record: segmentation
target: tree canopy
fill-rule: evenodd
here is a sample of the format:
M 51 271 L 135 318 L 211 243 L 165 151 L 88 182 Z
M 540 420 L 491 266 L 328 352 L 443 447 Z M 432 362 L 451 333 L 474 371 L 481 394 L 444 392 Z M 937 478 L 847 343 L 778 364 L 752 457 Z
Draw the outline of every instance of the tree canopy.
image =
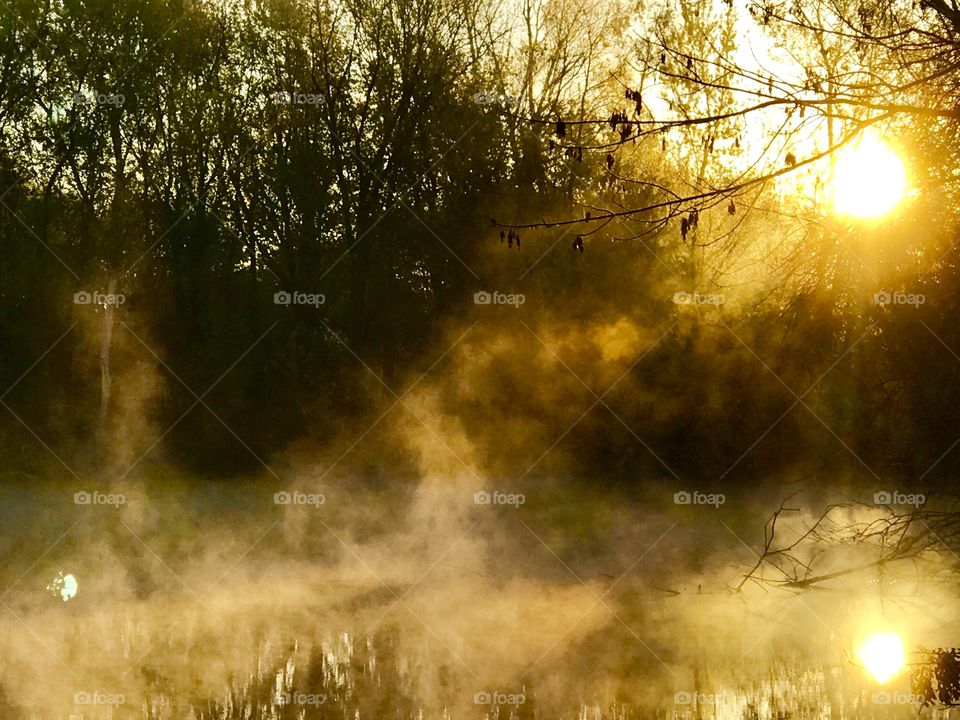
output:
M 960 11 L 947 0 L 882 3 L 815 0 L 788 2 L 585 3 L 579 0 L 286 0 L 170 3 L 153 0 L 11 0 L 0 10 L 0 242 L 0 363 L 8 451 L 28 468 L 38 455 L 98 457 L 147 417 L 153 423 L 123 468 L 157 446 L 206 470 L 245 469 L 303 435 L 333 436 L 344 419 L 377 411 L 370 393 L 430 370 L 457 330 L 478 320 L 477 343 L 511 339 L 498 372 L 482 376 L 482 391 L 450 386 L 443 391 L 475 413 L 465 422 L 483 443 L 507 442 L 483 426 L 492 393 L 557 436 L 567 421 L 544 412 L 537 383 L 564 367 L 536 367 L 546 327 L 561 317 L 585 333 L 650 334 L 645 361 L 627 370 L 616 405 L 624 433 L 588 426 L 576 463 L 614 477 L 624 466 L 655 474 L 707 473 L 718 480 L 785 467 L 848 465 L 857 472 L 902 474 L 932 482 L 953 472 L 960 334 L 955 325 Z M 883 138 L 909 159 L 910 193 L 896 211 L 870 223 L 841 217 L 831 203 L 831 177 L 840 153 L 867 133 Z M 488 289 L 524 293 L 523 327 L 470 301 Z M 566 363 L 589 383 L 607 377 L 609 341 L 599 359 L 581 345 Z M 923 298 L 912 303 L 877 302 L 886 297 Z M 99 431 L 98 451 L 86 441 Z

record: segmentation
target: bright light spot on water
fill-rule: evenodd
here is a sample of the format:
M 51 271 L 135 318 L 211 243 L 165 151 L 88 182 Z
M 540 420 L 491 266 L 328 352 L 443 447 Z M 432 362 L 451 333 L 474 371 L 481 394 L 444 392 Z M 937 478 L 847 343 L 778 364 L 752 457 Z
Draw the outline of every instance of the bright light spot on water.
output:
M 898 673 L 905 665 L 905 655 L 903 646 L 899 636 L 891 632 L 875 634 L 867 638 L 859 650 L 859 656 L 867 670 L 878 682 L 884 683 Z
M 46 589 L 55 595 L 60 597 L 63 602 L 67 602 L 76 595 L 78 588 L 78 582 L 74 575 L 70 574 L 64 575 L 62 570 Z

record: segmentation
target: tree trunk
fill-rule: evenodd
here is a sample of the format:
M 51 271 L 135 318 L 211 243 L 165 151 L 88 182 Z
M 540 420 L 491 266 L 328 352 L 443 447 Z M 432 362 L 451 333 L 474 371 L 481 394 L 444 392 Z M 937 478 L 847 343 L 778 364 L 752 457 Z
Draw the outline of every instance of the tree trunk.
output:
M 104 310 L 100 349 L 101 391 L 98 425 L 101 432 L 105 429 L 110 399 L 112 381 L 110 363 L 110 355 L 115 306 L 113 299 L 116 294 L 116 278 L 112 277 L 108 280 L 107 293 L 107 301 L 104 305 Z

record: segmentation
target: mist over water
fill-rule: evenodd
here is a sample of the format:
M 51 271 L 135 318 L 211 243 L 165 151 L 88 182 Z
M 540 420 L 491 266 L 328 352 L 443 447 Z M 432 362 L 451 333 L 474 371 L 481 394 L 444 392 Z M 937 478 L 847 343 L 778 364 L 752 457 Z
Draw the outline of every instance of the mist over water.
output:
M 685 501 L 674 478 L 602 492 L 580 477 L 530 477 L 511 483 L 487 472 L 466 429 L 438 408 L 433 388 L 413 396 L 411 407 L 434 423 L 391 422 L 384 435 L 402 437 L 416 463 L 414 470 L 389 482 L 356 473 L 346 459 L 334 469 L 319 455 L 306 460 L 302 448 L 269 464 L 276 473 L 199 482 L 165 465 L 149 465 L 136 481 L 97 485 L 94 477 L 82 485 L 57 478 L 10 478 L 3 483 L 4 586 L 0 673 L 7 717 L 37 718 L 540 717 L 858 717 L 912 714 L 909 685 L 871 686 L 855 658 L 856 642 L 875 627 L 894 626 L 915 645 L 933 646 L 956 633 L 955 600 L 950 586 L 935 583 L 916 565 L 853 574 L 821 592 L 804 593 L 738 585 L 762 548 L 763 522 L 795 488 L 788 478 L 761 493 L 736 491 Z M 784 519 L 782 533 L 802 533 L 827 501 L 823 488 L 810 487 L 788 503 L 800 511 Z M 850 567 L 870 561 L 861 550 L 828 549 L 827 567 Z M 67 601 L 47 587 L 62 572 L 77 578 L 76 595 Z M 870 492 L 870 483 L 852 481 L 834 497 Z M 864 505 L 847 511 L 851 518 L 872 512 Z
M 873 568 L 874 548 L 829 543 L 798 553 L 822 572 L 861 568 L 810 590 L 742 581 L 762 552 L 767 519 L 784 503 L 777 544 L 802 537 L 829 503 L 846 503 L 831 516 L 837 527 L 885 516 L 876 493 L 891 490 L 849 464 L 811 474 L 803 464 L 756 484 L 733 472 L 682 476 L 635 437 L 647 460 L 642 472 L 591 477 L 584 464 L 582 437 L 596 437 L 600 426 L 630 435 L 615 418 L 617 392 L 643 396 L 644 375 L 633 368 L 663 340 L 663 332 L 624 316 L 559 325 L 549 313 L 529 311 L 518 320 L 455 323 L 439 344 L 441 363 L 412 371 L 390 394 L 362 367 L 357 374 L 372 399 L 370 414 L 350 419 L 332 439 L 305 438 L 260 462 L 260 472 L 201 478 L 152 451 L 149 412 L 130 416 L 132 432 L 117 431 L 106 445 L 105 469 L 66 473 L 49 464 L 34 475 L 8 475 L 0 488 L 3 547 L 0 671 L 4 718 L 634 718 L 827 718 L 905 716 L 916 709 L 908 677 L 880 687 L 866 677 L 855 650 L 866 634 L 891 627 L 908 639 L 909 648 L 941 646 L 957 633 L 956 597 L 948 576 L 937 578 L 938 557 Z M 652 423 L 673 416 L 670 397 L 656 401 Z M 138 387 L 135 366 L 117 385 Z M 154 368 L 142 384 L 157 392 Z M 65 576 L 76 583 L 64 600 Z
M 959 506 L 960 344 L 957 192 L 960 16 L 954 4 L 800 0 L 787 8 L 750 2 L 592 3 L 575 0 L 44 0 L 0 2 L 0 694 L 0 720 L 792 720 L 955 719 L 960 701 Z M 877 137 L 847 160 L 824 149 L 870 130 Z

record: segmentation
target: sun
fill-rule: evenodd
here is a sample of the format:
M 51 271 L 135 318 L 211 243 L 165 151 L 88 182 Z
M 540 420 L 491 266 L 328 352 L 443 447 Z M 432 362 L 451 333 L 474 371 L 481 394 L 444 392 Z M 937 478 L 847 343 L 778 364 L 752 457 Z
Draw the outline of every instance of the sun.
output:
M 907 190 L 907 179 L 904 163 L 895 151 L 873 134 L 868 132 L 863 134 L 856 143 L 839 151 L 835 163 L 833 181 L 834 209 L 839 214 L 862 218 L 876 218 L 888 213 L 904 198 Z
M 905 665 L 905 655 L 902 643 L 898 635 L 890 631 L 869 636 L 859 649 L 859 656 L 867 670 L 878 682 L 885 683 L 900 671 Z

